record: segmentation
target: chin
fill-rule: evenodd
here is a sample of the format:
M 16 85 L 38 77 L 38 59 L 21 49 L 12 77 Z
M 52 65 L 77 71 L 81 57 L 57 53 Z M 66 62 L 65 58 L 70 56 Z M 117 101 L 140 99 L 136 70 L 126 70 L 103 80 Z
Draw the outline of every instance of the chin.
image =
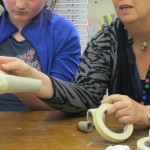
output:
M 27 21 L 28 19 L 27 18 L 19 17 L 14 17 L 14 20 L 19 21 Z
M 120 19 L 122 23 L 126 25 L 127 24 L 132 24 L 136 22 L 138 20 L 134 18 L 128 18 L 130 17 L 124 18 L 126 17 L 122 18 L 118 18 Z

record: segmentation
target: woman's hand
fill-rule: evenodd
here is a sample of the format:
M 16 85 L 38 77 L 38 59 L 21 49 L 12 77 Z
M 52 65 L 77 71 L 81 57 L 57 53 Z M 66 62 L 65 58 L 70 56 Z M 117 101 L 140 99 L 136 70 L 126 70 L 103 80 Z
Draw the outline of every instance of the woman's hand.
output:
M 124 95 L 115 94 L 110 96 L 109 96 L 105 98 L 102 102 L 103 103 L 111 103 L 112 105 L 112 107 L 111 108 L 107 110 L 106 114 L 109 115 L 113 115 L 119 122 L 124 123 L 131 123 L 135 125 L 146 126 L 150 126 L 150 121 L 148 117 L 149 111 L 147 107 L 140 104 L 135 101 L 129 97 Z

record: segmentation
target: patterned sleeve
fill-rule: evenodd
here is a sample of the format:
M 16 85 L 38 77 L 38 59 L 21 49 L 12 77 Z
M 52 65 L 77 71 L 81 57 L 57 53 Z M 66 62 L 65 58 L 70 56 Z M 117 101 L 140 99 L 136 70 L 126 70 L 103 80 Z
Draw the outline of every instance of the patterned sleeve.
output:
M 103 29 L 105 30 L 99 32 L 88 44 L 86 49 L 83 54 L 80 67 L 76 76 L 73 82 L 72 83 L 66 82 L 53 78 L 52 77 L 52 81 L 55 91 L 53 98 L 48 101 L 45 101 L 47 104 L 63 112 L 76 115 L 80 115 L 85 114 L 88 109 L 91 108 L 98 107 L 106 92 L 106 89 L 109 87 L 112 69 L 114 61 L 115 42 L 115 35 L 113 31 L 112 32 L 110 36 L 110 32 L 108 33 L 107 29 Z

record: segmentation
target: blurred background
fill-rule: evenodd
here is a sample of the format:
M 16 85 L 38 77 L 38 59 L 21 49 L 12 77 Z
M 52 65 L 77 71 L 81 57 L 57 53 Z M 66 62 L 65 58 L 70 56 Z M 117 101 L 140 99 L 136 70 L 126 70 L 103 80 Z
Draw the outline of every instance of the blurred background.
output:
M 74 23 L 78 30 L 80 35 L 80 39 L 82 48 L 82 52 L 83 52 L 85 48 L 87 43 L 98 31 L 102 29 L 103 26 L 111 23 L 116 17 L 116 16 L 113 5 L 112 4 L 112 0 L 58 0 L 57 1 L 56 5 L 54 7 L 54 11 L 55 11 L 59 14 L 64 16 L 68 19 Z M 53 2 L 57 0 L 55 0 L 49 0 L 49 4 L 51 7 L 51 2 Z

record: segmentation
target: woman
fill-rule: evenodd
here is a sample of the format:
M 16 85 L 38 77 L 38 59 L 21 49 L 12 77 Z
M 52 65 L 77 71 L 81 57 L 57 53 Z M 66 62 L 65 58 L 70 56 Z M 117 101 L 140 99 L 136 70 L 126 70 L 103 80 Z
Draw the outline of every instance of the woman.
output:
M 1 16 L 0 23 L 0 56 L 7 56 L 16 57 L 22 60 L 32 67 L 45 74 L 65 81 L 72 81 L 77 71 L 79 65 L 80 59 L 80 53 L 81 53 L 79 37 L 77 30 L 73 24 L 63 17 L 58 15 L 50 10 L 46 9 L 47 0 L 10 0 L 1 1 L 2 6 L 4 2 L 4 11 Z M 43 103 L 40 99 L 40 103 L 34 103 L 34 101 L 20 101 L 15 95 L 9 94 L 2 94 L 0 97 L 0 110 L 24 110 L 34 109 L 41 110 L 49 109 L 45 103 Z M 56 3 L 55 1 L 52 2 Z M 55 5 L 51 4 L 53 6 Z
M 88 109 L 98 107 L 101 103 L 112 103 L 112 107 L 107 112 L 108 115 L 113 115 L 122 123 L 132 123 L 137 126 L 146 127 L 150 127 L 149 111 L 148 107 L 144 105 L 150 105 L 149 75 L 150 53 L 150 21 L 149 17 L 150 13 L 150 1 L 148 0 L 140 1 L 142 0 L 112 0 L 118 17 L 110 26 L 105 26 L 103 30 L 98 33 L 88 44 L 86 49 L 83 54 L 80 68 L 73 83 L 66 82 L 50 77 L 50 79 L 46 76 L 28 66 L 16 58 L 12 58 L 0 57 L 1 69 L 6 72 L 12 72 L 16 75 L 36 78 L 44 80 L 41 91 L 36 93 L 32 93 L 32 96 L 36 99 L 37 97 L 43 100 L 47 104 L 63 112 L 76 115 L 85 114 Z M 109 95 L 106 99 L 102 100 L 108 88 Z M 24 99 L 27 94 L 25 93 L 19 96 Z M 18 60 L 21 64 L 17 65 Z

